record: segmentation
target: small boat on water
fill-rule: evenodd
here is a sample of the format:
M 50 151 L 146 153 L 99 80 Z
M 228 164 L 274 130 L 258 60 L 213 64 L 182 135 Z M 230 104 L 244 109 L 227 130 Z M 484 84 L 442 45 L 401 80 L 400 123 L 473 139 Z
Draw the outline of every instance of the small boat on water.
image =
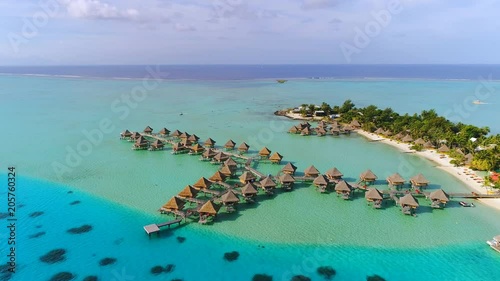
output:
M 488 245 L 490 245 L 490 247 L 498 252 L 500 252 L 500 235 L 496 235 L 498 236 L 493 237 L 493 239 L 488 241 L 487 242 Z
M 471 103 L 480 105 L 481 104 L 485 104 L 485 103 L 479 100 L 475 100 Z
M 474 207 L 476 206 L 472 203 L 467 203 L 463 201 L 460 201 L 459 204 L 463 207 Z

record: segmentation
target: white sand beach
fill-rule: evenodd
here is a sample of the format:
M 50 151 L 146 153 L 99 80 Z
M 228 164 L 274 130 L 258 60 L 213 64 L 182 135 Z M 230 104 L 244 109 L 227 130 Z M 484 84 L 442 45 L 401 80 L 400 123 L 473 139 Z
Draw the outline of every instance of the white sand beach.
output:
M 474 192 L 485 194 L 487 191 L 482 182 L 482 177 L 478 176 L 474 171 L 465 167 L 456 167 L 451 164 L 450 163 L 451 158 L 446 155 L 439 154 L 436 150 L 424 150 L 419 152 L 409 149 L 410 145 L 405 143 L 398 142 L 373 133 L 371 133 L 361 130 L 357 130 L 356 132 L 370 140 L 379 142 L 393 146 L 403 152 L 408 153 L 410 152 L 425 158 L 438 164 L 437 168 L 444 170 L 461 181 Z M 489 206 L 500 210 L 500 199 L 480 199 L 481 202 Z

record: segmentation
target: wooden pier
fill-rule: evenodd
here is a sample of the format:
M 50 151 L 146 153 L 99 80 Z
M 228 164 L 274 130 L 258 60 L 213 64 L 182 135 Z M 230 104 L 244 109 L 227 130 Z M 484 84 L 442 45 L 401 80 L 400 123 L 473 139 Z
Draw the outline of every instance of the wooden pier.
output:
M 161 228 L 166 226 L 169 228 L 171 227 L 169 226 L 176 224 L 180 225 L 183 219 L 178 219 L 174 220 L 166 222 L 159 224 L 152 224 L 144 226 L 144 229 L 148 236 L 152 236 L 150 235 L 156 232 L 158 236 L 161 229 Z

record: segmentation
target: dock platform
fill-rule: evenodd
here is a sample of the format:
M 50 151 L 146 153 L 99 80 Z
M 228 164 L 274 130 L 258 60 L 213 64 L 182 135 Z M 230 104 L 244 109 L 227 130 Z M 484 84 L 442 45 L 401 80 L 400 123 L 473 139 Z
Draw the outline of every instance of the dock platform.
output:
M 144 226 L 144 229 L 148 236 L 152 236 L 150 235 L 156 232 L 158 236 L 161 229 L 161 228 L 166 226 L 169 228 L 171 227 L 169 226 L 176 224 L 180 225 L 182 221 L 182 219 L 178 219 L 174 220 L 166 222 L 159 224 L 152 224 Z

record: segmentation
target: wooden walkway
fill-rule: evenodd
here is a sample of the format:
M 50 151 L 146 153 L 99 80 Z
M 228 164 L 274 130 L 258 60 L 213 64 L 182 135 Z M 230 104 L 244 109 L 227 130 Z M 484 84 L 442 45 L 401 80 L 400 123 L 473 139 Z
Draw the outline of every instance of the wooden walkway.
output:
M 171 227 L 169 226 L 176 224 L 180 225 L 183 219 L 178 219 L 174 220 L 158 224 L 152 224 L 144 226 L 144 230 L 150 237 L 152 233 L 156 233 L 159 235 L 160 230 L 161 228 L 166 226 L 169 228 Z
M 450 198 L 465 198 L 472 199 L 493 198 L 500 198 L 500 194 L 481 194 L 470 192 L 472 193 L 446 193 L 448 194 Z M 430 194 L 431 193 L 427 191 L 425 192 L 414 192 L 402 191 L 386 190 L 382 190 L 380 191 L 384 194 L 389 194 L 391 199 L 397 195 L 399 196 L 403 196 L 407 194 L 410 194 L 416 197 L 423 197 L 428 198 Z

